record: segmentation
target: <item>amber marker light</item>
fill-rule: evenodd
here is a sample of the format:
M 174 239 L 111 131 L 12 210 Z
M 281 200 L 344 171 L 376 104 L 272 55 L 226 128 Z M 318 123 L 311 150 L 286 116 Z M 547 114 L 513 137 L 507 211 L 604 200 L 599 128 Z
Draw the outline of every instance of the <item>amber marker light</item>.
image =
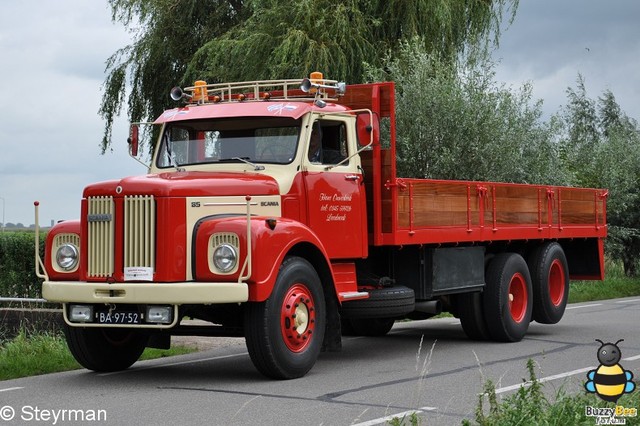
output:
M 193 100 L 198 101 L 205 101 L 207 98 L 207 92 L 206 85 L 207 85 L 206 81 L 199 80 L 194 82 L 194 91 Z
M 278 221 L 274 218 L 267 218 L 266 220 L 265 218 L 265 223 L 269 228 L 270 230 L 274 230 L 276 226 L 277 222 Z
M 316 72 L 311 72 L 309 78 L 310 82 L 314 84 L 321 84 L 323 79 L 323 74 L 322 72 L 314 71 Z M 318 88 L 314 87 L 310 87 L 309 93 L 314 94 L 318 92 Z

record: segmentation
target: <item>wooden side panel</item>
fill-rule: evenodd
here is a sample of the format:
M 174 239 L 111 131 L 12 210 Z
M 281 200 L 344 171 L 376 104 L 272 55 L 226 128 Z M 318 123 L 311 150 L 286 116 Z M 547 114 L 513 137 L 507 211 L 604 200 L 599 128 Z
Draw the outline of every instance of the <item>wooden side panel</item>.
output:
M 446 183 L 423 180 L 409 180 L 405 182 L 406 187 L 398 192 L 398 224 L 399 228 L 443 226 L 460 226 L 465 227 L 469 224 L 478 225 L 480 220 L 479 215 L 480 206 L 476 186 L 464 183 Z
M 543 215 L 545 223 L 547 219 L 548 204 L 545 190 L 545 195 L 542 194 L 542 189 L 538 187 L 522 186 L 507 186 L 491 185 L 489 191 L 489 196 L 490 208 L 485 213 L 485 220 L 493 223 L 495 215 L 495 226 L 516 225 L 526 224 L 538 226 L 541 223 Z
M 381 83 L 377 83 L 350 85 L 348 86 L 345 94 L 335 102 L 355 110 L 360 109 L 369 109 L 376 111 L 373 101 L 373 93 L 375 88 L 378 88 L 380 96 L 379 113 L 381 117 L 389 117 L 394 107 L 391 100 L 395 85 L 391 82 L 385 82 Z
M 449 242 L 505 240 L 522 239 L 577 238 L 606 237 L 606 200 L 607 192 L 603 190 L 485 182 L 455 181 L 443 181 L 423 179 L 397 179 L 396 183 L 397 227 L 392 231 L 385 228 L 385 232 L 393 232 L 386 241 L 397 244 L 423 244 Z
M 558 211 L 560 215 L 559 225 L 563 226 L 593 224 L 595 223 L 603 224 L 605 219 L 605 207 L 601 197 L 592 191 L 579 188 L 559 188 L 558 193 L 559 207 Z

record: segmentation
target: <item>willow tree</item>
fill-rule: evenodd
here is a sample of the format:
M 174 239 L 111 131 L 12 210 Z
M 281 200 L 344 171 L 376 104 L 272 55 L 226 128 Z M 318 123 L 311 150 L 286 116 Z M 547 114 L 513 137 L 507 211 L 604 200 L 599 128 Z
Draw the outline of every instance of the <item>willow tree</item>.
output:
M 381 58 L 389 51 L 393 52 L 403 40 L 419 37 L 430 51 L 444 58 L 454 57 L 468 46 L 497 33 L 505 10 L 514 15 L 519 0 L 239 0 L 233 1 L 193 0 L 110 0 L 114 21 L 119 21 L 136 33 L 133 44 L 117 51 L 107 62 L 107 75 L 100 113 L 106 121 L 102 150 L 106 150 L 110 144 L 112 123 L 128 97 L 128 116 L 133 122 L 155 118 L 167 105 L 169 88 L 177 83 L 188 84 L 197 79 L 204 79 L 208 82 L 300 77 L 314 70 L 324 71 L 329 77 L 355 83 L 362 81 L 364 64 L 380 64 Z
M 131 121 L 145 121 L 155 118 L 166 107 L 169 90 L 182 80 L 188 64 L 197 50 L 207 42 L 221 36 L 242 21 L 244 9 L 242 0 L 233 1 L 211 0 L 109 0 L 112 10 L 112 20 L 122 22 L 134 35 L 134 42 L 116 51 L 107 61 L 103 96 L 99 113 L 105 121 L 105 131 L 102 143 L 102 153 L 107 150 L 111 142 L 111 131 L 115 117 L 119 115 L 126 101 L 128 108 L 127 115 Z

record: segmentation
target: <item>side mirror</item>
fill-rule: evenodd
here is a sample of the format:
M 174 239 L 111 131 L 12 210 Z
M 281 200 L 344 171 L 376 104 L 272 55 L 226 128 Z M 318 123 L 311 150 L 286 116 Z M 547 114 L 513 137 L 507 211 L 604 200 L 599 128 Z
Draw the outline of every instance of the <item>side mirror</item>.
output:
M 356 124 L 358 143 L 361 146 L 366 146 L 372 144 L 377 144 L 379 140 L 380 130 L 380 124 L 378 115 L 376 113 L 372 113 L 368 112 L 362 112 L 357 115 Z
M 133 158 L 138 156 L 139 140 L 139 126 L 136 124 L 132 124 L 130 128 L 130 136 L 127 140 L 129 147 L 130 154 Z

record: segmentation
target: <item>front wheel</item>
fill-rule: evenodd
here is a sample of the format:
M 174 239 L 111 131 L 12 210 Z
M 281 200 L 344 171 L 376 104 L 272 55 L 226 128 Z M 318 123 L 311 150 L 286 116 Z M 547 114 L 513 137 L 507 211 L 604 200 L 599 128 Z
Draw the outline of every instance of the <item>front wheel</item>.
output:
M 98 372 L 112 372 L 126 369 L 138 360 L 145 348 L 148 341 L 148 335 L 136 330 L 121 328 L 84 328 L 74 327 L 64 324 L 64 332 L 69 350 L 79 364 L 88 369 Z
M 299 257 L 288 257 L 282 264 L 271 296 L 264 302 L 247 304 L 244 321 L 246 344 L 252 361 L 257 369 L 265 376 L 276 379 L 290 379 L 302 377 L 313 367 L 319 354 L 324 336 L 326 319 L 325 299 L 320 280 L 316 272 L 309 262 Z

